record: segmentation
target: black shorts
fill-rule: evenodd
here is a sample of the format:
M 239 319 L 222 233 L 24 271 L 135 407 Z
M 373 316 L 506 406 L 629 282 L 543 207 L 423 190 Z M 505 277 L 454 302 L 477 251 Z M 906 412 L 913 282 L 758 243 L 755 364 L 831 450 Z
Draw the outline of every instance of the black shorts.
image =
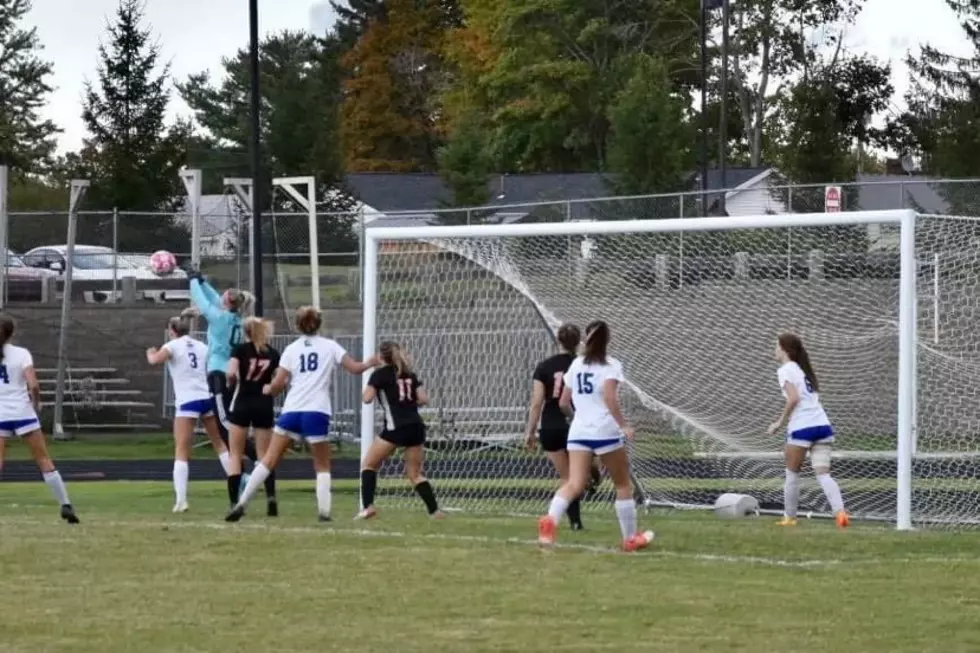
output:
M 213 371 L 208 373 L 207 380 L 210 392 L 215 399 L 215 408 L 220 420 L 224 419 L 228 412 L 232 397 L 232 392 L 227 383 L 227 377 L 225 373 L 220 371 Z
M 539 432 L 539 440 L 542 450 L 546 452 L 557 452 L 566 450 L 568 437 L 568 427 L 556 429 L 541 429 Z
M 411 424 L 397 428 L 391 431 L 383 431 L 379 436 L 384 440 L 398 447 L 410 447 L 424 445 L 426 440 L 426 428 L 423 422 L 418 424 Z
M 228 418 L 229 423 L 242 428 L 273 429 L 275 422 L 274 400 L 270 397 L 237 396 L 234 400 Z

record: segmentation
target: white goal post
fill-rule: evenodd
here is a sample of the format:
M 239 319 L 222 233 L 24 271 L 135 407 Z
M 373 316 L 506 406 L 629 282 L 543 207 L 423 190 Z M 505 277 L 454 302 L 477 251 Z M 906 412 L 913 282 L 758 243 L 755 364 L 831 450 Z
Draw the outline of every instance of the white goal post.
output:
M 639 426 L 633 466 L 645 497 L 666 506 L 705 503 L 713 492 L 761 492 L 781 502 L 781 440 L 758 432 L 775 417 L 781 404 L 771 352 L 779 331 L 800 331 L 811 352 L 832 422 L 844 415 L 838 443 L 843 453 L 873 439 L 886 463 L 867 473 L 868 455 L 854 455 L 854 483 L 841 485 L 859 504 L 855 516 L 891 520 L 902 530 L 913 528 L 913 478 L 917 385 L 917 307 L 916 212 L 906 210 L 675 219 L 462 226 L 367 228 L 364 234 L 363 355 L 372 356 L 381 340 L 391 338 L 405 342 L 434 401 L 426 413 L 430 429 L 432 479 L 448 507 L 482 507 L 502 497 L 507 509 L 543 510 L 543 497 L 556 488 L 556 477 L 541 457 L 520 451 L 532 363 L 550 353 L 549 339 L 562 321 L 608 320 L 613 334 L 612 353 L 623 361 L 627 379 L 625 407 Z M 893 237 L 885 246 L 895 264 L 888 278 L 871 270 L 865 233 L 871 225 Z M 363 405 L 361 423 L 362 456 L 378 432 L 374 405 Z M 394 465 L 379 480 L 379 496 L 408 496 Z M 876 369 L 882 388 L 871 391 L 864 367 Z M 588 266 L 578 265 L 583 238 L 591 242 Z M 680 240 L 684 267 L 678 280 L 673 257 Z M 486 371 L 496 363 L 507 367 L 509 376 Z M 705 272 L 692 282 L 700 253 Z M 874 425 L 863 418 L 877 410 Z M 476 380 L 463 388 L 466 375 Z M 714 468 L 700 468 L 708 458 Z

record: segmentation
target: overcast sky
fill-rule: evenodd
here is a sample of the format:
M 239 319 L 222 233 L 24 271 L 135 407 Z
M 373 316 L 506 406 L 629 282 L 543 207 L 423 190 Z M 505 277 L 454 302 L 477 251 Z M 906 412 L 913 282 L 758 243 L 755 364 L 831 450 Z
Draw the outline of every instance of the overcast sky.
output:
M 65 130 L 60 140 L 60 150 L 65 151 L 76 149 L 85 133 L 80 118 L 80 98 L 84 80 L 94 78 L 97 48 L 106 20 L 114 11 L 118 0 L 35 0 L 30 19 L 36 26 L 45 49 L 44 56 L 54 63 L 53 83 L 57 88 L 45 113 Z M 218 73 L 222 56 L 229 56 L 248 43 L 247 0 L 147 0 L 147 17 L 162 46 L 164 57 L 170 60 L 174 76 L 181 80 L 191 73 L 207 69 Z M 866 51 L 894 63 L 895 84 L 901 93 L 906 88 L 905 71 L 899 62 L 906 50 L 924 42 L 940 43 L 945 47 L 969 52 L 954 16 L 943 0 L 868 0 L 857 26 L 849 35 L 848 41 L 853 50 Z M 328 2 L 313 0 L 260 0 L 260 28 L 263 33 L 291 29 L 325 30 L 333 21 Z M 177 115 L 188 115 L 188 108 L 175 98 L 170 110 Z

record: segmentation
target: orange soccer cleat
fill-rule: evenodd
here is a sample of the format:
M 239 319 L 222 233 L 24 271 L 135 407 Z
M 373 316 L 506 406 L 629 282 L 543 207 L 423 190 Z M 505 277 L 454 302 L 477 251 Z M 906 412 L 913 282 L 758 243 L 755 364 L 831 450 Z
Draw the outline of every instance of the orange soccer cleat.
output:
M 778 523 L 779 526 L 784 527 L 793 527 L 797 525 L 797 519 L 786 516 L 784 516 Z
M 842 529 L 848 528 L 850 525 L 850 518 L 846 511 L 842 510 L 836 514 L 836 522 L 838 527 Z
M 638 532 L 623 542 L 623 550 L 627 552 L 634 552 L 645 548 L 651 543 L 654 538 L 654 532 L 649 530 L 644 532 Z
M 538 526 L 538 540 L 539 544 L 549 546 L 554 544 L 556 539 L 557 525 L 554 519 L 550 515 L 545 515 L 539 519 Z

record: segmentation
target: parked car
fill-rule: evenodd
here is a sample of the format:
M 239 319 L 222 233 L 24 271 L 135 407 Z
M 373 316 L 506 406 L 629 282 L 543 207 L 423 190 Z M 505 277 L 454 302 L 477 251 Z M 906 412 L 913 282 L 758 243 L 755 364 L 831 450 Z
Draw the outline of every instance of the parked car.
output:
M 75 245 L 72 274 L 74 280 L 103 280 L 110 281 L 114 278 L 118 280 L 124 277 L 134 277 L 138 280 L 160 278 L 147 266 L 136 265 L 125 255 L 118 255 L 111 248 L 85 245 Z M 33 268 L 51 270 L 61 275 L 66 269 L 66 245 L 36 247 L 23 255 L 24 263 Z M 189 289 L 180 290 L 152 290 L 140 291 L 143 297 L 157 301 L 174 300 L 189 301 Z M 108 291 L 85 292 L 85 301 L 100 302 L 116 301 L 118 292 Z M 178 279 L 187 279 L 186 273 L 178 268 L 167 278 Z
M 58 277 L 57 273 L 51 270 L 34 268 L 27 265 L 20 256 L 8 249 L 6 274 L 7 284 L 7 299 L 13 301 L 38 301 L 41 297 L 41 288 L 38 282 L 47 277 Z

